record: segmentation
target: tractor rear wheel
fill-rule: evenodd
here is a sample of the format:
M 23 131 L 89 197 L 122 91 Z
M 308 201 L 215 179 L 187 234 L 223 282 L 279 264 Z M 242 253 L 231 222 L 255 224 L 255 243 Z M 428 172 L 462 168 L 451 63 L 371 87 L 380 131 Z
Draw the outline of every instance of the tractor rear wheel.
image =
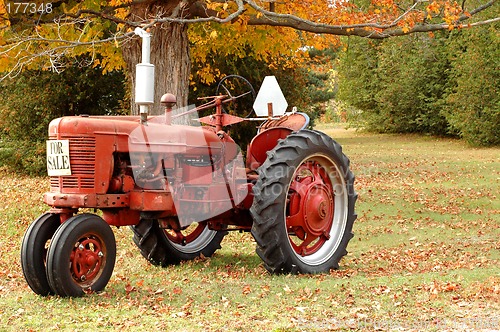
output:
M 221 248 L 220 244 L 227 232 L 228 231 L 215 231 L 208 228 L 207 222 L 194 223 L 182 231 L 175 231 L 168 229 L 161 228 L 157 219 L 141 219 L 137 225 L 131 227 L 134 233 L 133 239 L 134 243 L 138 246 L 142 255 L 151 263 L 155 265 L 165 266 L 179 263 L 182 261 L 191 260 L 201 256 L 208 257 L 212 256 L 216 250 Z
M 44 296 L 54 294 L 48 283 L 46 271 L 46 262 L 48 249 L 50 241 L 60 224 L 60 218 L 58 214 L 45 213 L 36 219 L 29 227 L 24 235 L 21 247 L 21 262 L 23 274 L 29 286 L 36 294 Z
M 352 229 L 355 218 L 354 206 L 357 196 L 353 188 L 354 178 L 353 174 L 349 169 L 349 160 L 343 153 L 340 145 L 324 133 L 310 130 L 302 130 L 291 134 L 279 142 L 269 154 L 267 159 L 258 170 L 259 178 L 253 189 L 254 201 L 250 210 L 254 220 L 252 232 L 257 244 L 256 252 L 263 259 L 266 269 L 272 273 L 319 273 L 338 268 L 340 259 L 347 254 L 346 248 L 348 243 L 353 236 Z
M 74 216 L 63 223 L 57 230 L 53 237 L 48 251 L 47 264 L 47 274 L 49 283 L 52 289 L 57 295 L 77 297 L 89 292 L 99 292 L 105 288 L 113 272 L 116 256 L 116 242 L 113 232 L 108 224 L 99 216 L 85 213 Z

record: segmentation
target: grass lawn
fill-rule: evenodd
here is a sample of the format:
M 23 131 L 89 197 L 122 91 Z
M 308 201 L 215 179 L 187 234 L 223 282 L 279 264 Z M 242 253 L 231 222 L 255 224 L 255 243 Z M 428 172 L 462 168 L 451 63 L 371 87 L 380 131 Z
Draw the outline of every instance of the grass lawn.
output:
M 116 267 L 105 292 L 80 298 L 40 297 L 31 292 L 23 277 L 20 265 L 20 244 L 24 232 L 32 221 L 47 209 L 40 198 L 49 187 L 48 178 L 25 178 L 0 169 L 0 330 L 13 331 L 67 330 L 178 331 L 326 331 L 330 330 L 375 331 L 466 331 L 471 330 L 500 331 L 500 148 L 474 149 L 459 141 L 431 137 L 369 134 L 323 125 L 319 129 L 329 134 L 341 143 L 356 176 L 355 188 L 360 195 L 356 207 L 358 218 L 354 225 L 355 236 L 348 247 L 349 254 L 342 259 L 340 270 L 313 276 L 274 276 L 267 273 L 255 251 L 255 244 L 250 233 L 231 233 L 224 239 L 221 250 L 213 256 L 165 268 L 153 267 L 141 256 L 132 241 L 129 228 L 114 229 L 118 245 Z

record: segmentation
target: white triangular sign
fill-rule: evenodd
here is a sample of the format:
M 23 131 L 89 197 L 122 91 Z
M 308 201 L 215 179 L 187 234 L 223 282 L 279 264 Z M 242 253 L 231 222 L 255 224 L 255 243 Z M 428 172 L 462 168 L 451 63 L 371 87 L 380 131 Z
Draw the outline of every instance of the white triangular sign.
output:
M 279 116 L 284 114 L 288 106 L 287 102 L 277 81 L 275 76 L 266 76 L 258 93 L 253 106 L 255 112 L 257 116 L 268 116 L 268 103 L 272 103 L 273 116 Z

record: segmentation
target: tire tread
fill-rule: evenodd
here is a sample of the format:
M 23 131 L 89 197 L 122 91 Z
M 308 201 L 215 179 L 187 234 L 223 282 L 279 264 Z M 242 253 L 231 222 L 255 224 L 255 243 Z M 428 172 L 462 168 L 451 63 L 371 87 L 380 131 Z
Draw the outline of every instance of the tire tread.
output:
M 280 141 L 272 151 L 268 152 L 268 157 L 258 170 L 259 179 L 253 189 L 254 201 L 250 211 L 254 220 L 251 232 L 257 244 L 256 252 L 263 261 L 266 269 L 271 273 L 308 273 L 325 272 L 332 268 L 337 270 L 340 259 L 347 254 L 346 246 L 353 236 L 352 227 L 357 215 L 355 214 L 354 207 L 357 196 L 353 189 L 354 175 L 349 169 L 350 160 L 343 154 L 341 145 L 322 132 L 310 130 L 302 130 L 291 134 L 286 138 Z M 279 176 L 285 174 L 282 167 L 296 167 L 299 162 L 312 151 L 325 148 L 329 150 L 340 167 L 343 173 L 349 195 L 347 200 L 348 210 L 345 233 L 340 244 L 335 253 L 327 263 L 320 266 L 300 266 L 294 262 L 288 241 L 288 236 L 283 225 L 284 221 L 279 217 L 282 213 L 284 207 L 282 202 L 286 199 L 282 193 L 286 190 L 290 176 Z M 281 190 L 272 190 L 271 186 L 280 186 Z

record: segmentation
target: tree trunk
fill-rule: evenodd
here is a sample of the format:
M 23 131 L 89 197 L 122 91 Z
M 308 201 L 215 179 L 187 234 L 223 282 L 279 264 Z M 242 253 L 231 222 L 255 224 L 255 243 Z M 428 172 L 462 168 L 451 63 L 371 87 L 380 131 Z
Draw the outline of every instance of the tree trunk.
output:
M 150 109 L 150 114 L 154 115 L 163 114 L 163 109 L 160 104 L 160 99 L 162 95 L 169 92 L 177 96 L 177 107 L 182 107 L 187 106 L 188 98 L 189 79 L 191 66 L 189 50 L 189 45 L 186 24 L 166 23 L 159 26 L 155 26 L 149 31 L 151 34 L 151 54 L 150 61 L 155 67 L 155 85 L 154 104 Z M 178 4 L 180 0 L 162 1 L 154 4 L 148 3 L 143 3 L 138 5 L 132 6 L 130 16 L 136 21 L 141 21 L 159 15 L 166 16 L 171 15 L 172 11 Z M 136 64 L 141 62 L 141 51 L 142 39 L 138 37 L 127 42 L 122 48 L 123 57 L 127 66 L 127 70 L 132 87 L 132 96 L 135 92 L 135 74 Z M 139 114 L 138 106 L 134 102 L 134 98 L 131 98 L 131 106 L 132 114 Z

